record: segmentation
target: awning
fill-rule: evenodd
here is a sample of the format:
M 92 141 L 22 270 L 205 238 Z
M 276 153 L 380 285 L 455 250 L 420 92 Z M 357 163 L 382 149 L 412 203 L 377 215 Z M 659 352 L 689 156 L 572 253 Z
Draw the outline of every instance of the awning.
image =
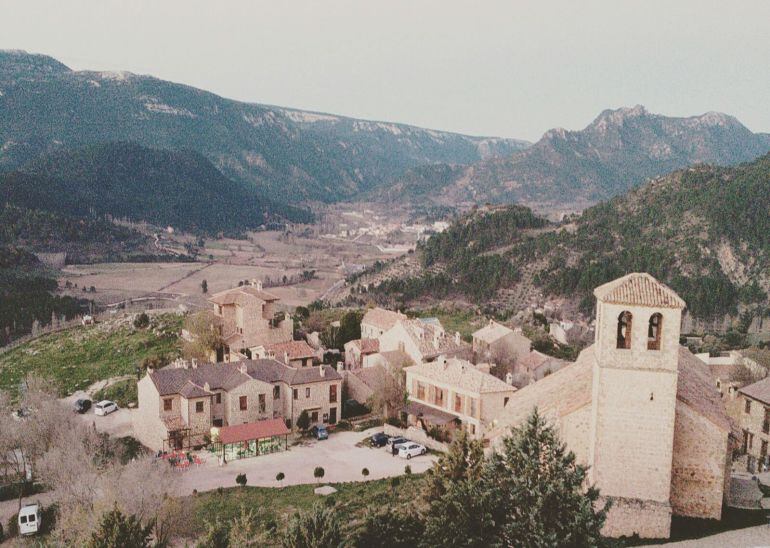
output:
M 219 428 L 219 441 L 224 444 L 234 443 L 273 437 L 273 436 L 288 435 L 290 432 L 283 419 L 278 418 L 274 419 L 268 419 L 251 423 L 231 426 L 227 426 Z
M 445 412 L 417 402 L 410 401 L 403 409 L 403 411 L 409 414 L 425 420 L 435 425 L 444 425 L 460 419 L 455 415 Z

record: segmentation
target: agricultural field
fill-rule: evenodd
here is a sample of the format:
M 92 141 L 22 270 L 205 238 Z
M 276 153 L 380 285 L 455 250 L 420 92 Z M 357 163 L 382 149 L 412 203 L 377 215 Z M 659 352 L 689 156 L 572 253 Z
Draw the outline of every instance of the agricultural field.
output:
M 29 374 L 34 374 L 50 381 L 53 389 L 62 397 L 87 387 L 95 382 L 117 376 L 135 373 L 135 368 L 147 357 L 165 355 L 173 358 L 181 352 L 178 334 L 181 329 L 182 317 L 172 314 L 163 314 L 152 318 L 150 327 L 143 329 L 134 328 L 129 317 L 111 320 L 91 326 L 80 327 L 42 336 L 19 346 L 0 355 L 0 389 L 16 392 L 21 381 Z

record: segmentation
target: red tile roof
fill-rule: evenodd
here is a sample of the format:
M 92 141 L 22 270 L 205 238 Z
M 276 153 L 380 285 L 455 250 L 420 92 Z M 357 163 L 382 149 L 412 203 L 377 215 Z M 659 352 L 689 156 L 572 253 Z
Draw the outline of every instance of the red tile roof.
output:
M 632 273 L 618 279 L 595 288 L 594 293 L 598 300 L 609 303 L 624 304 L 653 307 L 676 308 L 683 308 L 687 305 L 673 290 L 647 273 Z
M 273 436 L 288 435 L 290 432 L 286 426 L 283 419 L 278 418 L 263 420 L 251 423 L 222 427 L 219 430 L 219 442 L 226 444 L 268 438 Z
M 282 343 L 278 343 L 266 346 L 266 350 L 273 352 L 275 357 L 280 360 L 284 358 L 284 353 L 288 353 L 289 360 L 295 359 L 306 358 L 315 356 L 315 350 L 306 342 L 302 340 L 296 340 Z

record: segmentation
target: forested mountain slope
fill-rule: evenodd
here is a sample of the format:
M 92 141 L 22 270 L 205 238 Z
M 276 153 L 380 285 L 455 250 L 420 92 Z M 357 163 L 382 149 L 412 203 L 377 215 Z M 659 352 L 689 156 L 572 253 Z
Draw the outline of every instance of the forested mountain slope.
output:
M 434 236 L 417 251 L 422 267 L 421 271 L 368 288 L 370 295 L 405 302 L 421 299 L 454 297 L 470 303 L 503 306 L 501 294 L 520 284 L 531 283 L 546 295 L 579 301 L 587 313 L 593 304 L 593 288 L 629 272 L 647 271 L 673 287 L 687 302 L 690 313 L 696 318 L 711 319 L 727 314 L 768 315 L 768 294 L 770 290 L 770 153 L 754 161 L 734 167 L 699 166 L 681 170 L 653 180 L 627 194 L 594 206 L 565 224 L 547 226 L 529 219 L 523 227 L 502 228 L 491 220 L 499 218 L 526 216 L 518 206 L 496 209 L 482 208 L 462 218 L 446 233 Z M 491 273 L 474 267 L 472 260 L 480 255 L 487 264 L 498 265 Z M 442 289 L 438 293 L 432 288 L 440 279 Z M 359 281 L 366 284 L 366 274 Z

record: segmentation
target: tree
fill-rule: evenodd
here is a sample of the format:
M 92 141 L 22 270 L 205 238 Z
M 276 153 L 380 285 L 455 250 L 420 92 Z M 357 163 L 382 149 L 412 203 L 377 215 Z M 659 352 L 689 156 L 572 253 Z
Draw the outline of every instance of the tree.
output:
M 410 476 L 412 474 L 412 470 L 410 465 L 407 464 L 404 469 L 404 473 L 406 476 Z
M 201 289 L 202 293 L 206 294 L 208 291 L 208 287 L 207 280 L 205 279 L 203 279 L 200 284 Z
M 392 370 L 389 372 L 382 368 L 378 368 L 377 378 L 373 382 L 381 388 L 374 392 L 367 402 L 367 404 L 374 412 L 379 413 L 386 417 L 391 417 L 395 415 L 397 410 L 404 406 L 407 395 L 405 381 L 406 375 L 402 368 L 410 364 L 408 363 L 398 363 L 393 365 Z
M 247 480 L 246 474 L 241 473 L 236 476 L 236 482 L 239 486 L 244 487 L 246 486 Z
M 415 508 L 386 506 L 384 510 L 374 511 L 370 510 L 365 517 L 363 526 L 358 534 L 354 537 L 353 544 L 356 548 L 411 548 L 419 545 L 424 533 L 424 525 L 419 516 L 419 512 Z
M 369 476 L 370 473 L 367 467 L 363 468 L 361 472 L 363 477 L 365 478 Z
M 296 513 L 289 521 L 286 531 L 281 539 L 281 543 L 284 548 L 334 548 L 342 545 L 343 539 L 338 519 L 334 510 L 317 505 L 312 510 L 302 513 Z
M 279 474 L 278 472 L 275 479 L 280 485 L 281 483 L 285 478 L 285 474 L 283 472 L 279 472 Z
M 324 478 L 325 472 L 325 471 L 323 467 L 317 466 L 314 470 L 314 476 L 320 483 L 320 479 Z
M 442 497 L 453 483 L 466 480 L 476 481 L 480 478 L 484 462 L 483 445 L 481 441 L 472 439 L 466 431 L 462 430 L 456 436 L 447 453 L 441 455 L 431 468 L 425 474 L 425 485 L 424 496 L 427 501 L 431 502 Z
M 136 317 L 133 322 L 134 327 L 138 329 L 144 329 L 148 327 L 150 323 L 149 316 L 144 312 L 143 312 Z
M 118 546 L 129 548 L 144 548 L 149 547 L 153 524 L 143 525 L 136 516 L 125 516 L 115 505 L 111 511 L 103 514 L 97 530 L 92 533 L 90 542 L 88 544 L 88 548 L 112 548 Z
M 187 316 L 184 323 L 184 328 L 190 335 L 192 340 L 184 342 L 183 349 L 184 356 L 188 358 L 195 358 L 202 361 L 208 361 L 212 352 L 216 351 L 224 346 L 224 342 L 221 335 L 215 325 L 213 312 L 209 310 L 204 311 L 193 314 Z
M 310 419 L 309 415 L 305 409 L 300 414 L 296 421 L 296 425 L 299 429 L 304 431 L 308 429 L 310 425 Z
M 601 534 L 609 504 L 597 509 L 599 490 L 592 486 L 585 487 L 587 467 L 577 464 L 575 455 L 559 440 L 555 431 L 535 410 L 522 427 L 513 429 L 510 437 L 504 438 L 502 450 L 493 454 L 483 472 L 481 483 L 488 492 L 491 512 L 496 522 L 501 524 L 499 538 L 505 545 L 536 546 L 599 546 L 603 544 Z

